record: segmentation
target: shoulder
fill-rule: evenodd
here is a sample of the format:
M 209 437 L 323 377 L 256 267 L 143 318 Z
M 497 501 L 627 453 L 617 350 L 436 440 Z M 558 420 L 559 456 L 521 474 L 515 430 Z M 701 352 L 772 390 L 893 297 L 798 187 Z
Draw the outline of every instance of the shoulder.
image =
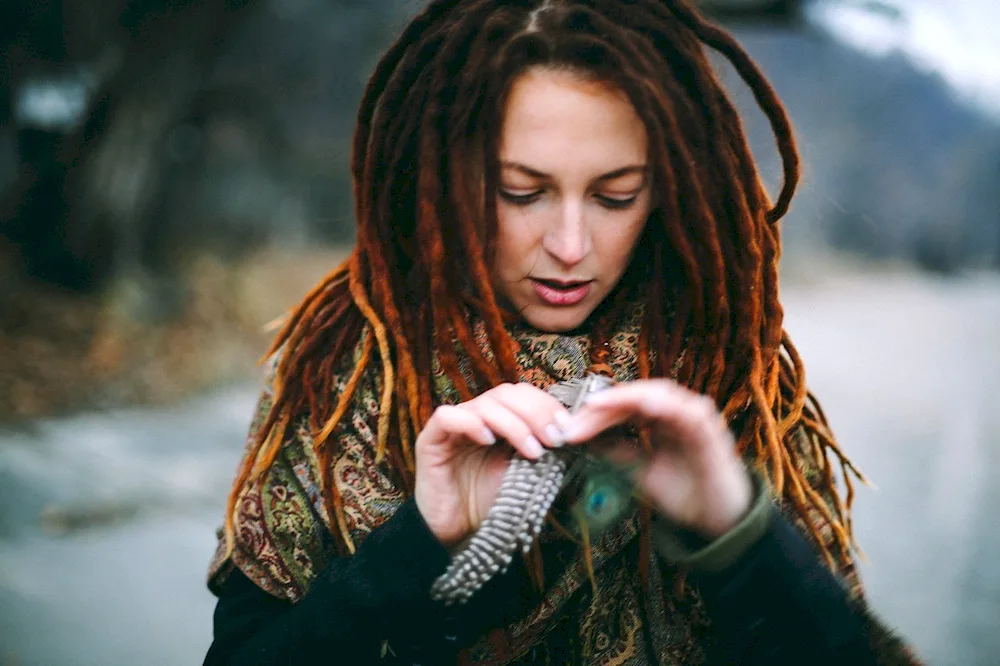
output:
M 232 516 L 233 545 L 228 553 L 223 538 L 209 573 L 209 587 L 217 591 L 234 565 L 264 590 L 280 598 L 297 601 L 336 551 L 335 541 L 358 542 L 394 513 L 405 497 L 384 465 L 376 463 L 376 425 L 382 376 L 377 363 L 370 363 L 356 380 L 354 392 L 339 423 L 320 441 L 319 435 L 326 426 L 307 411 L 275 418 L 275 401 L 278 390 L 307 390 L 311 387 L 288 385 L 297 379 L 280 376 L 281 349 L 266 363 L 266 379 L 250 426 L 243 464 L 267 465 L 265 471 L 238 489 Z M 359 351 L 332 362 L 331 401 L 337 402 L 353 376 Z M 335 500 L 339 510 L 331 517 L 331 500 Z

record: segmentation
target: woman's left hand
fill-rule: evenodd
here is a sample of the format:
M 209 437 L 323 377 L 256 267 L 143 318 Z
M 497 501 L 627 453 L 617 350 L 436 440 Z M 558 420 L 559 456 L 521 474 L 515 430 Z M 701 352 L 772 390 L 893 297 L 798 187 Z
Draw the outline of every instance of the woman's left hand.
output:
M 569 445 L 589 442 L 609 428 L 627 423 L 647 428 L 651 435 L 652 452 L 639 467 L 634 477 L 637 487 L 659 512 L 677 525 L 694 531 L 709 539 L 720 536 L 736 526 L 749 510 L 754 497 L 751 480 L 736 452 L 734 438 L 711 398 L 692 392 L 667 379 L 652 379 L 620 384 L 590 396 L 582 407 L 563 428 L 564 441 Z M 633 446 L 629 452 L 618 446 L 604 453 L 621 462 L 626 463 L 643 453 Z

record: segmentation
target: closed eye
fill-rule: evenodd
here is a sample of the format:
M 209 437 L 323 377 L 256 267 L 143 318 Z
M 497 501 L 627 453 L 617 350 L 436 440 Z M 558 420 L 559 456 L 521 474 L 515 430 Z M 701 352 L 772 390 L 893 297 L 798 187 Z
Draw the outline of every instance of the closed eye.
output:
M 499 189 L 498 193 L 501 198 L 510 203 L 516 205 L 528 205 L 534 202 L 543 194 L 544 190 L 537 190 L 532 192 L 521 194 L 516 194 L 507 190 Z
M 602 206 L 612 210 L 622 210 L 627 209 L 635 203 L 638 197 L 638 194 L 623 198 L 615 197 L 599 194 L 595 194 L 594 197 Z
M 545 190 L 541 189 L 525 193 L 516 193 L 500 188 L 498 191 L 499 196 L 505 201 L 514 205 L 525 206 L 529 205 L 535 202 L 544 194 Z M 624 210 L 629 208 L 638 200 L 639 193 L 626 197 L 616 197 L 600 194 L 594 194 L 594 199 L 601 205 L 610 210 Z

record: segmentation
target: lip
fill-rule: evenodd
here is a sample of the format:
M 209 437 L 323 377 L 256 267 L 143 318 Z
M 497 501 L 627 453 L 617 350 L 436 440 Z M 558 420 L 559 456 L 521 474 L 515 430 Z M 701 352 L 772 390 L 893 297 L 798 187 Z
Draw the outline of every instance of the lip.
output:
M 592 281 L 568 281 L 531 278 L 531 282 L 537 295 L 547 304 L 552 306 L 563 307 L 575 305 L 584 300 L 591 290 Z

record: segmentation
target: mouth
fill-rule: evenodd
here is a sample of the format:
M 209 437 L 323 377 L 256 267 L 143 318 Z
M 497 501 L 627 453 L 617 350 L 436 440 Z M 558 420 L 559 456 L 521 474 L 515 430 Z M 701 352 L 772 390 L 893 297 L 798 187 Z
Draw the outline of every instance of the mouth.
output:
M 540 299 L 549 305 L 556 306 L 568 306 L 575 305 L 586 298 L 590 291 L 593 280 L 560 280 L 540 278 L 532 278 L 531 281 L 536 293 Z
M 559 289 L 566 290 L 576 288 L 589 283 L 593 280 L 562 280 L 539 278 L 532 278 L 534 281 L 554 289 Z

